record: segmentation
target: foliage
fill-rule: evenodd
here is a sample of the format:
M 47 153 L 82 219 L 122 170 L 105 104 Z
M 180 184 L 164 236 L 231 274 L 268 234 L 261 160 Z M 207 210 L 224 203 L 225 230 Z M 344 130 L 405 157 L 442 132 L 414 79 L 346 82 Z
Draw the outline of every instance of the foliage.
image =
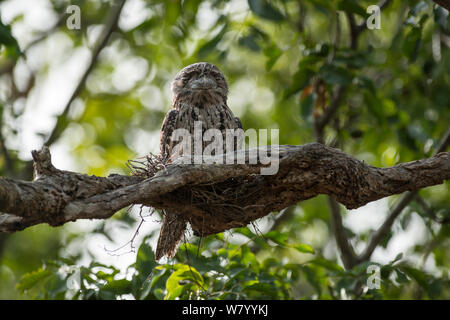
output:
M 127 173 L 125 161 L 158 150 L 158 133 L 163 118 L 171 103 L 169 84 L 175 73 L 186 64 L 207 60 L 219 66 L 230 84 L 229 104 L 246 128 L 279 128 L 279 144 L 304 144 L 315 140 L 315 121 L 324 114 L 340 88 L 345 89 L 337 111 L 324 130 L 324 141 L 375 166 L 389 166 L 430 156 L 450 123 L 450 53 L 449 49 L 450 17 L 447 11 L 430 0 L 391 1 L 381 12 L 381 30 L 369 30 L 363 27 L 356 39 L 350 32 L 350 16 L 358 27 L 367 17 L 366 9 L 373 1 L 216 0 L 154 1 L 128 1 L 125 10 L 107 45 L 102 51 L 78 97 L 66 113 L 60 116 L 57 141 L 50 147 L 64 151 L 73 163 L 69 169 L 104 176 L 112 172 Z M 121 232 L 132 234 L 140 220 L 122 210 L 109 221 L 84 229 L 69 225 L 58 228 L 38 226 L 10 236 L 0 235 L 0 298 L 77 299 L 449 299 L 449 229 L 450 187 L 448 183 L 422 190 L 399 217 L 371 259 L 345 270 L 336 247 L 327 199 L 321 196 L 296 205 L 259 222 L 264 236 L 250 228 L 234 229 L 232 241 L 221 234 L 202 239 L 192 238 L 180 248 L 174 260 L 164 264 L 155 263 L 151 244 L 155 234 L 140 239 L 135 262 L 124 269 L 104 263 L 83 244 L 95 235 L 104 241 L 115 241 Z M 53 128 L 52 119 L 63 111 L 39 108 L 35 102 L 45 90 L 40 85 L 57 69 L 63 69 L 72 60 L 80 70 L 80 53 L 92 46 L 112 7 L 112 1 L 77 0 L 53 0 L 47 9 L 53 17 L 63 16 L 69 3 L 79 5 L 82 13 L 81 30 L 68 30 L 64 19 L 46 31 L 29 22 L 26 14 L 5 15 L 7 7 L 1 3 L 0 39 L 0 175 L 30 180 L 32 176 L 29 153 L 22 144 L 31 136 L 36 149 L 45 142 Z M 350 213 L 341 208 L 348 238 L 356 249 L 364 248 L 376 223 L 362 229 L 351 227 Z M 368 289 L 367 282 L 371 274 L 366 272 L 371 264 L 380 267 L 381 289 Z M 388 209 L 380 205 L 376 214 L 383 218 Z M 49 104 L 57 95 L 58 87 L 43 104 Z M 40 120 L 23 122 L 38 115 Z M 46 129 L 39 122 L 49 122 Z M 126 15 L 136 17 L 127 22 Z
M 173 264 L 158 264 L 155 260 L 152 248 L 144 241 L 137 252 L 135 263 L 131 264 L 123 275 L 116 267 L 93 262 L 86 267 L 77 265 L 75 260 L 65 259 L 47 262 L 43 267 L 24 276 L 17 288 L 22 292 L 31 292 L 36 299 L 121 299 L 132 298 L 141 300 L 166 299 L 215 299 L 219 300 L 252 299 L 274 299 L 315 298 L 324 299 L 357 297 L 364 299 L 380 298 L 384 295 L 399 294 L 402 287 L 418 285 L 427 297 L 434 298 L 439 297 L 443 289 L 448 283 L 439 280 L 419 270 L 400 263 L 401 255 L 387 265 L 366 262 L 347 271 L 335 263 L 324 258 L 316 258 L 300 264 L 286 262 L 271 255 L 260 261 L 253 252 L 263 249 L 272 253 L 279 249 L 278 245 L 270 245 L 260 239 L 256 242 L 264 247 L 250 246 L 246 243 L 239 245 L 227 243 L 221 234 L 212 238 L 205 249 L 193 244 L 186 243 L 181 246 Z M 383 291 L 374 289 L 362 290 L 371 275 L 366 269 L 370 265 L 379 267 Z M 295 290 L 295 286 L 303 282 L 308 290 L 300 295 Z M 249 229 L 245 227 L 240 233 L 256 237 Z

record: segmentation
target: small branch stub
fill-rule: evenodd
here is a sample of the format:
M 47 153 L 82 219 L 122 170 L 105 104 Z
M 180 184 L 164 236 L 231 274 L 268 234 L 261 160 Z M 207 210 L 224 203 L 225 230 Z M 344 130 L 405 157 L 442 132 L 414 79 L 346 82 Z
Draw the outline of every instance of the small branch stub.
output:
M 48 146 L 43 146 L 43 147 L 40 151 L 34 150 L 31 152 L 34 163 L 33 165 L 34 167 L 34 176 L 37 180 L 40 176 L 45 175 L 49 175 L 52 173 L 57 172 L 57 170 L 53 165 L 51 161 L 51 155 Z

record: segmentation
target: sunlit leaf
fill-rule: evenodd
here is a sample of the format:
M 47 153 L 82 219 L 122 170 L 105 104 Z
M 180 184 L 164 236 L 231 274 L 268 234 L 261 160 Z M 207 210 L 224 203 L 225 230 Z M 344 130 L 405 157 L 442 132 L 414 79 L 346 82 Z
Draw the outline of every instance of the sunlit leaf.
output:
M 304 253 L 308 253 L 313 254 L 315 253 L 314 249 L 310 246 L 306 244 L 294 244 L 290 246 L 294 248 L 298 251 Z
M 41 268 L 37 270 L 26 274 L 22 277 L 21 281 L 18 283 L 17 288 L 22 292 L 31 289 L 39 283 L 51 276 L 54 274 L 49 270 Z
M 403 53 L 407 56 L 410 62 L 411 62 L 415 61 L 418 55 L 418 53 L 421 41 L 421 29 L 417 27 L 414 27 L 410 29 L 410 30 L 405 36 L 402 48 Z

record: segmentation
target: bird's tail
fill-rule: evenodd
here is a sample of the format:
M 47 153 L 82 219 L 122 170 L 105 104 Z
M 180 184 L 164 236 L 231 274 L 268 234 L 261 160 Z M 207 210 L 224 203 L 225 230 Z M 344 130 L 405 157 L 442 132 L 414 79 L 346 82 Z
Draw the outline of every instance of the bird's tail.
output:
M 169 211 L 165 211 L 158 240 L 155 257 L 157 261 L 164 256 L 171 258 L 175 255 L 177 246 L 185 232 L 187 226 L 187 222 L 179 215 L 175 213 Z

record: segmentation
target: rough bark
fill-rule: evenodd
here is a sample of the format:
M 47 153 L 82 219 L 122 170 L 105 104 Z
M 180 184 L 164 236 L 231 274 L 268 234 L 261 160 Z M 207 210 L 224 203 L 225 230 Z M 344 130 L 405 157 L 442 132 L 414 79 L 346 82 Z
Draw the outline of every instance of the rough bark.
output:
M 274 175 L 259 175 L 262 164 L 238 164 L 228 165 L 212 164 L 190 165 L 175 163 L 168 166 L 149 179 L 145 179 L 135 176 L 114 175 L 100 177 L 59 170 L 52 166 L 48 148 L 33 152 L 36 179 L 32 182 L 0 178 L 0 211 L 7 213 L 0 214 L 0 232 L 14 232 L 39 223 L 46 223 L 55 226 L 79 219 L 107 219 L 119 210 L 133 204 L 142 204 L 161 209 L 173 209 L 186 216 L 196 234 L 206 235 L 245 225 L 271 212 L 280 210 L 298 202 L 322 194 L 328 194 L 351 210 L 367 203 L 387 196 L 438 184 L 450 178 L 450 152 L 442 152 L 430 158 L 401 164 L 387 168 L 379 168 L 368 165 L 336 149 L 317 143 L 312 143 L 301 146 L 279 146 L 279 171 Z M 247 161 L 251 152 L 245 152 Z
M 450 0 L 434 0 L 432 1 L 439 5 L 450 11 Z

